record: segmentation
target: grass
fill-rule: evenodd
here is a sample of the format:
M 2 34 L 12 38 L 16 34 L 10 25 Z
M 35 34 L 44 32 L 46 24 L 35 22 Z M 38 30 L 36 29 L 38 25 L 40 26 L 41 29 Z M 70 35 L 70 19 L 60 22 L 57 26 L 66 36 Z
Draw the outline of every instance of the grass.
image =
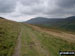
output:
M 39 56 L 39 55 L 33 46 L 34 45 L 30 43 L 34 43 L 33 42 L 30 37 L 28 32 L 27 29 L 29 28 L 24 25 L 23 27 L 24 29 L 23 30 L 22 37 L 22 41 L 21 54 L 23 56 Z
M 27 25 L 24 26 L 27 27 L 24 29 L 29 28 L 29 31 L 30 31 L 37 36 L 36 38 L 37 38 L 37 40 L 39 40 L 42 45 L 42 48 L 46 48 L 49 52 L 51 54 L 51 56 L 60 56 L 59 51 L 75 51 L 75 43 L 72 42 L 72 43 L 71 42 L 67 42 L 66 40 L 61 39 L 60 37 L 54 36 L 53 35 L 50 35 L 44 32 L 41 32 L 33 29 L 33 28 Z M 28 37 L 27 38 L 31 37 L 29 36 L 29 33 L 28 34 L 26 34 L 26 37 L 28 35 Z M 28 40 L 30 43 L 31 39 L 28 39 Z M 27 42 L 27 39 L 26 39 L 26 42 Z M 32 52 L 35 52 L 36 50 Z M 38 53 L 36 53 L 36 56 Z M 32 56 L 35 56 L 35 55 L 32 55 Z M 30 54 L 29 56 L 31 56 Z M 25 49 L 23 48 L 23 49 Z M 27 32 L 27 31 L 26 31 Z M 30 50 L 30 49 L 29 49 Z M 27 50 L 28 51 L 28 50 Z M 29 53 L 29 52 L 28 52 Z M 68 56 L 68 55 L 67 55 Z
M 33 32 L 39 37 L 37 39 L 41 41 L 41 42 L 50 52 L 51 56 L 59 56 L 59 51 L 70 51 L 75 50 L 75 44 L 74 46 L 75 43 L 71 43 L 61 39 L 59 37 L 57 38 L 56 36 L 48 35 L 48 34 L 35 31 Z
M 60 25 L 56 25 L 44 24 L 34 24 L 37 26 L 42 27 L 40 28 L 50 29 L 54 30 L 61 31 L 69 33 L 75 34 L 75 24 L 68 24 Z
M 16 42 L 17 36 L 18 38 L 19 30 L 20 30 L 19 23 L 11 21 L 4 19 L 0 19 L 0 56 L 11 56 L 13 52 Z
M 36 30 L 29 26 L 28 25 L 15 22 L 3 19 L 0 19 L 0 56 L 12 56 L 14 50 L 15 44 L 16 46 L 16 41 L 20 32 L 20 28 L 22 28 L 21 44 L 21 56 L 43 56 L 41 53 L 39 54 L 34 44 L 31 43 L 34 43 L 31 37 L 32 37 L 30 33 L 31 33 L 37 37 L 35 37 L 37 41 L 38 40 L 41 44 L 43 49 L 44 48 L 47 49 L 49 52 L 51 56 L 60 56 L 59 53 L 59 51 L 70 51 L 75 50 L 75 43 L 71 42 L 73 43 L 69 42 L 65 41 L 67 40 L 63 40 L 59 37 L 48 34 L 44 32 L 41 32 L 36 29 Z

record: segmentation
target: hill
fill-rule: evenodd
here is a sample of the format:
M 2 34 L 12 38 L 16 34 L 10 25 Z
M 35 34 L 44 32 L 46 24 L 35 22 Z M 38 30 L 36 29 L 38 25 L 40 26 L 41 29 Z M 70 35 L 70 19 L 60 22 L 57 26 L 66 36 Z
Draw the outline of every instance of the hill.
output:
M 72 17 L 62 18 L 46 18 L 40 17 L 34 18 L 26 22 L 26 23 L 38 25 L 39 26 L 43 26 L 49 28 L 57 28 L 65 30 L 74 31 L 75 31 L 75 16 L 70 16 Z
M 31 20 L 26 21 L 26 23 L 35 24 L 43 24 L 50 23 L 48 24 L 53 23 L 62 22 L 66 21 L 64 22 L 75 22 L 75 16 L 70 16 L 72 17 L 62 18 L 50 18 L 38 17 L 30 19 Z
M 0 17 L 0 56 L 11 56 L 13 52 L 13 50 L 15 46 L 18 34 L 19 34 L 20 26 L 19 28 L 19 23 L 12 21 L 7 20 L 4 18 Z
M 16 22 L 4 19 L 0 19 L 0 56 L 57 56 L 61 55 L 59 53 L 59 51 L 71 51 L 75 50 L 75 37 L 74 39 L 75 35 L 73 34 L 71 34 L 63 32 L 59 32 L 51 31 L 44 29 L 41 27 L 36 26 L 34 25 L 23 23 Z

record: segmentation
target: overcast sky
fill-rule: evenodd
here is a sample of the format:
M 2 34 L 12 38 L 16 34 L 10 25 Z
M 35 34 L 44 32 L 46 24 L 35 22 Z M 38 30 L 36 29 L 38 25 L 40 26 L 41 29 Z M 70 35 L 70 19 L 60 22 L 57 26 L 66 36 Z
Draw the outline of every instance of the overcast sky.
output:
M 62 17 L 75 16 L 75 0 L 0 0 L 0 17 L 4 17 L 11 20 L 20 21 L 25 21 L 35 17 L 44 17 L 55 18 Z

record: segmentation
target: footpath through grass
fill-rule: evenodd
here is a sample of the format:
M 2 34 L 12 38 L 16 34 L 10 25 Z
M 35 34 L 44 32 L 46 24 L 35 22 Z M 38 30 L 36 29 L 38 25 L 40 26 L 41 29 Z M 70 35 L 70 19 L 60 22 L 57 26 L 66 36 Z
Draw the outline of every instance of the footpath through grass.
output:
M 56 36 L 50 35 L 44 32 L 42 32 L 35 30 L 29 26 L 26 25 L 26 28 L 24 29 L 29 28 L 31 32 L 37 36 L 37 38 L 36 36 L 37 40 L 39 40 L 41 42 L 42 46 L 42 48 L 46 48 L 49 52 L 51 56 L 60 56 L 59 53 L 59 51 L 71 51 L 75 50 L 75 43 L 68 42 L 64 40 L 62 40 L 59 36 L 59 38 Z M 29 38 L 29 33 L 25 35 L 28 35 L 28 38 Z M 31 40 L 30 38 L 30 40 L 28 39 L 29 43 Z M 33 50 L 33 54 L 35 53 Z M 38 55 L 37 52 L 36 55 Z M 31 56 L 30 54 L 29 56 Z M 35 55 L 31 55 L 33 56 Z M 26 30 L 26 32 L 27 32 L 27 31 Z M 34 38 L 34 37 L 33 36 L 33 38 Z M 30 49 L 29 48 L 29 50 L 30 50 Z M 28 51 L 28 50 L 27 49 L 27 51 Z
M 21 42 L 22 40 L 21 44 L 22 42 L 21 46 L 22 44 L 21 49 L 21 56 L 39 56 L 38 52 L 35 50 L 34 46 L 33 42 L 34 43 L 30 37 L 28 32 L 28 28 L 30 28 L 24 25 L 23 26 L 22 38 Z

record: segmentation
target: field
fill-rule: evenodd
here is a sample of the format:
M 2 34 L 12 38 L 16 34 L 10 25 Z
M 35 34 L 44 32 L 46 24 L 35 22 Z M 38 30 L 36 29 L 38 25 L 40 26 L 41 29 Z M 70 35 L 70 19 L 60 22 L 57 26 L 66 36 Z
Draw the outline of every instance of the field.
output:
M 52 31 L 45 29 L 44 29 L 40 27 L 28 24 L 22 23 L 18 23 L 2 19 L 0 19 L 0 56 L 60 56 L 59 51 L 75 51 L 75 35 L 73 34 L 68 33 L 64 32 L 59 32 L 51 30 Z

